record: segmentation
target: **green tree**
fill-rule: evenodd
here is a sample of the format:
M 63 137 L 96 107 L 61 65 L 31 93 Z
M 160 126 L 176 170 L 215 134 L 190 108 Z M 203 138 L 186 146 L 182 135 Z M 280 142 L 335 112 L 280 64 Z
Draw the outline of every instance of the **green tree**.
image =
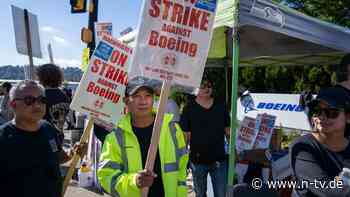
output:
M 310 90 L 316 93 L 322 87 L 326 87 L 335 83 L 335 74 L 330 65 L 320 65 L 310 66 L 306 65 L 304 66 L 292 66 L 288 67 L 272 66 L 268 66 L 263 68 L 259 67 L 250 67 L 240 68 L 239 79 L 240 84 L 256 92 L 294 93 L 299 93 L 304 90 Z M 321 19 L 321 20 L 347 27 L 350 27 L 350 0 L 331 0 L 333 1 L 325 0 L 274 0 L 277 2 L 286 5 L 306 14 L 307 15 Z
M 294 8 L 299 11 L 304 13 L 307 15 L 318 18 L 322 20 L 326 21 L 340 25 L 350 27 L 350 0 L 278 0 L 276 1 Z

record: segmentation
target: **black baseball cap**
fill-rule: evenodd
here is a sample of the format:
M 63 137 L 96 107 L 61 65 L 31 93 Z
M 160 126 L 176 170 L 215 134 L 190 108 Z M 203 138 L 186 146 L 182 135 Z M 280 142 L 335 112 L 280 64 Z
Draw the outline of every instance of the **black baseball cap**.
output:
M 316 101 L 321 102 L 319 101 L 324 101 L 330 106 L 335 108 L 344 109 L 348 109 L 350 105 L 350 97 L 349 93 L 346 92 L 345 88 L 341 87 L 331 87 L 329 88 L 321 89 L 319 93 L 316 98 Z
M 154 88 L 150 82 L 152 81 L 148 80 L 150 79 L 137 77 L 135 78 L 134 78 L 129 81 L 128 82 L 125 93 L 127 97 L 128 96 L 135 94 L 139 89 L 143 88 L 145 89 L 152 94 L 154 94 Z

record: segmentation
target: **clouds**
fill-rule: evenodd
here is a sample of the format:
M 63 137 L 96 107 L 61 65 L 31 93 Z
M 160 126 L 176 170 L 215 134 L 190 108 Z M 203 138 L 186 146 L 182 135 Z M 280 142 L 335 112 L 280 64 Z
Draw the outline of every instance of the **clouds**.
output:
M 40 28 L 41 32 L 42 40 L 42 49 L 44 49 L 44 59 L 39 60 L 38 64 L 42 64 L 50 62 L 48 52 L 47 45 L 50 43 L 52 47 L 54 63 L 62 67 L 80 67 L 81 63 L 80 59 L 81 55 L 76 49 L 82 48 L 82 46 L 76 45 L 72 40 L 72 36 L 69 36 L 67 32 L 63 32 L 63 31 L 53 26 L 49 25 L 45 25 Z
M 80 67 L 81 63 L 82 62 L 76 59 L 70 58 L 54 58 L 54 63 L 58 65 L 58 66 L 63 68 L 70 67 Z M 36 63 L 40 64 L 50 63 L 48 62 L 50 62 L 48 58 L 44 58 L 46 59 L 36 59 L 39 61 Z
M 55 41 L 57 43 L 67 46 L 70 44 L 63 38 L 55 35 L 54 37 L 53 35 L 53 39 L 52 37 L 53 41 Z
M 51 26 L 42 26 L 41 29 L 42 33 L 44 36 L 48 41 L 49 42 L 53 42 L 62 46 L 66 46 L 66 47 L 70 45 L 70 42 L 63 37 L 61 31 Z
M 52 27 L 50 26 L 43 26 L 42 28 L 41 26 L 41 31 L 46 32 L 53 33 L 57 31 Z
M 80 67 L 81 63 L 82 62 L 76 59 L 69 59 L 59 58 L 55 58 L 54 60 L 55 64 L 59 65 L 61 67 Z

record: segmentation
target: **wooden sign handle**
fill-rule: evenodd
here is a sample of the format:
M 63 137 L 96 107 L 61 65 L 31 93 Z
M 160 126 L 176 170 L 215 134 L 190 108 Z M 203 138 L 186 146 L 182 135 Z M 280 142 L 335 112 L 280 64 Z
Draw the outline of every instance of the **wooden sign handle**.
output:
M 62 193 L 62 197 L 64 197 L 66 191 L 72 177 L 76 166 L 80 159 L 80 157 L 79 155 L 75 153 L 72 159 L 67 173 L 64 180 Z M 92 129 L 93 123 L 93 121 L 91 117 L 88 121 L 87 126 L 84 130 L 84 131 L 80 139 L 80 144 L 87 142 L 87 139 L 88 141 Z
M 169 93 L 170 95 L 171 82 L 170 80 L 166 80 L 163 84 L 161 91 L 158 109 L 156 116 L 155 121 L 153 128 L 151 141 L 148 152 L 147 159 L 145 165 L 145 169 L 150 170 L 148 171 L 153 171 L 156 156 L 160 137 L 160 133 L 163 121 L 164 114 L 166 110 L 166 106 L 168 99 Z M 142 189 L 142 197 L 147 197 L 149 189 L 148 187 Z M 160 176 L 162 175 L 157 175 Z
M 24 15 L 25 29 L 26 37 L 27 47 L 27 51 L 29 59 L 29 71 L 26 79 L 33 80 L 34 80 L 34 69 L 32 49 L 32 44 L 30 30 L 29 17 L 27 9 L 24 9 Z

